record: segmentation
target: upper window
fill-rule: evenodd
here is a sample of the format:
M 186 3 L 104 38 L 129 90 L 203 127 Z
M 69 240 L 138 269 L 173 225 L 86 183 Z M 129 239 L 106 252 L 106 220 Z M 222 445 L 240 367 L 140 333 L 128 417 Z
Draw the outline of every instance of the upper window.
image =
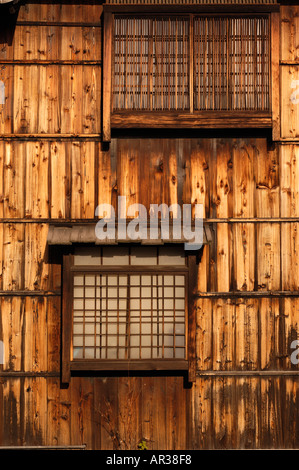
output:
M 267 16 L 195 16 L 191 15 L 181 16 L 114 16 L 114 45 L 112 111 L 132 110 L 139 111 L 180 111 L 192 113 L 198 111 L 269 111 L 270 107 L 269 94 L 270 84 L 269 61 L 269 20 Z

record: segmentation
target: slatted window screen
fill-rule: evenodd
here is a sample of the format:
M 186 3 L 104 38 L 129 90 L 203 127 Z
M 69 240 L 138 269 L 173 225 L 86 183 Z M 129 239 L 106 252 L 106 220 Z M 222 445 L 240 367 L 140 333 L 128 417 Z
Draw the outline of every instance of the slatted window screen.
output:
M 268 17 L 214 16 L 183 16 L 121 17 L 116 15 L 114 22 L 114 62 L 113 85 L 113 111 L 129 110 L 144 111 L 182 111 L 187 112 L 200 111 L 270 111 L 270 29 Z
M 213 18 L 202 17 L 194 19 L 194 56 L 195 78 L 194 108 L 198 110 L 244 110 L 265 111 L 269 109 L 269 26 L 267 18 Z
M 116 17 L 114 25 L 114 71 L 113 110 L 120 110 L 125 109 L 134 110 L 188 110 L 189 103 L 189 18 L 164 17 L 144 18 Z
M 170 271 L 157 273 L 153 270 L 146 270 L 143 266 L 177 266 L 185 267 L 185 256 L 176 249 L 172 252 L 164 248 L 134 248 L 105 248 L 98 256 L 79 250 L 75 256 L 75 265 L 79 270 L 74 273 L 73 282 L 73 359 L 84 359 L 126 360 L 135 359 L 186 359 L 186 353 L 186 278 L 186 271 Z M 121 268 L 128 267 L 128 272 L 122 271 L 105 272 L 105 266 L 115 266 L 116 262 Z M 102 266 L 103 272 L 86 272 L 86 264 L 93 266 Z M 85 266 L 84 270 L 80 271 L 81 266 Z

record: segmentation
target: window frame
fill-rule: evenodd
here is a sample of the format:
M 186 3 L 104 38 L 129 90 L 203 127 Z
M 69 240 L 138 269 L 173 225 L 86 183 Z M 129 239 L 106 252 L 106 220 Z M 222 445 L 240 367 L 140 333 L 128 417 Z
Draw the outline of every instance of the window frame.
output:
M 160 371 L 176 373 L 188 372 L 188 382 L 194 382 L 196 374 L 196 358 L 195 354 L 196 328 L 195 305 L 195 297 L 197 278 L 197 255 L 193 252 L 186 252 L 186 266 L 116 266 L 74 266 L 74 247 L 70 250 L 63 254 L 63 261 L 62 268 L 63 272 L 62 297 L 62 322 L 61 331 L 62 343 L 61 366 L 61 377 L 63 383 L 69 383 L 72 371 L 77 372 L 103 372 L 107 371 L 117 373 L 130 370 L 132 372 L 153 371 L 151 372 Z M 73 312 L 73 274 L 78 272 L 107 273 L 159 273 L 175 272 L 182 273 L 186 276 L 185 337 L 186 359 L 181 359 L 175 358 L 169 359 L 72 359 Z
M 111 129 L 138 129 L 142 128 L 159 129 L 172 129 L 176 128 L 185 129 L 221 129 L 225 128 L 238 129 L 260 128 L 269 129 L 273 128 L 273 135 L 277 135 L 279 127 L 279 57 L 274 45 L 277 41 L 277 35 L 279 35 L 279 13 L 276 13 L 278 5 L 241 5 L 235 5 L 233 9 L 214 6 L 212 10 L 206 8 L 197 8 L 193 5 L 184 7 L 176 5 L 169 7 L 162 8 L 154 5 L 129 7 L 125 5 L 105 5 L 103 19 L 103 102 L 102 141 L 111 142 Z M 213 16 L 221 15 L 222 9 L 228 17 L 243 16 L 267 16 L 269 20 L 269 111 L 247 111 L 231 110 L 227 111 L 217 110 L 194 110 L 192 105 L 193 101 L 193 93 L 190 93 L 190 109 L 186 111 L 139 111 L 129 110 L 113 111 L 112 107 L 113 99 L 113 82 L 114 50 L 113 39 L 114 18 L 115 14 L 138 16 L 145 14 L 155 16 L 159 15 L 192 17 L 203 13 Z M 193 90 L 193 72 L 189 78 L 189 88 Z M 193 70 L 193 49 L 190 54 L 191 58 L 189 68 Z M 193 38 L 190 42 L 190 49 L 193 47 Z

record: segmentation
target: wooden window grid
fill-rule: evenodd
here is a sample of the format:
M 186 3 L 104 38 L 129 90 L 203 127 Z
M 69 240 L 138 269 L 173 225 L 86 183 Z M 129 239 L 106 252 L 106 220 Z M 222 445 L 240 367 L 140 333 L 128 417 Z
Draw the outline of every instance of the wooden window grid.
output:
M 273 35 L 277 36 L 276 26 L 277 20 L 277 13 L 254 14 L 250 13 L 201 14 L 172 14 L 158 13 L 114 14 L 109 11 L 104 16 L 103 118 L 103 141 L 111 141 L 111 128 L 201 128 L 272 128 L 272 115 L 277 114 L 272 104 L 276 106 L 277 84 L 276 70 L 278 65 L 273 43 Z
M 71 370 L 108 370 L 112 371 L 129 370 L 187 370 L 190 382 L 195 379 L 195 321 L 193 299 L 196 265 L 195 255 L 186 256 L 186 264 L 178 266 L 157 265 L 141 266 L 132 265 L 106 266 L 76 265 L 73 254 L 66 254 L 64 258 L 64 266 L 62 332 L 62 382 L 69 382 Z

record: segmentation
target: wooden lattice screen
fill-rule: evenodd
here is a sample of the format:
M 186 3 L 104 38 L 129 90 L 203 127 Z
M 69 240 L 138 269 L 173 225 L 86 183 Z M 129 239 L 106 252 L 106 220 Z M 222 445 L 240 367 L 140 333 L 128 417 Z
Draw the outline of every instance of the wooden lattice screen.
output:
M 207 110 L 234 111 L 268 111 L 270 107 L 269 96 L 270 74 L 269 70 L 270 46 L 269 17 L 193 16 L 187 15 L 183 17 L 168 16 L 144 17 L 132 17 L 116 16 L 114 24 L 114 66 L 113 89 L 113 110 L 172 111 L 178 110 L 191 112 Z

